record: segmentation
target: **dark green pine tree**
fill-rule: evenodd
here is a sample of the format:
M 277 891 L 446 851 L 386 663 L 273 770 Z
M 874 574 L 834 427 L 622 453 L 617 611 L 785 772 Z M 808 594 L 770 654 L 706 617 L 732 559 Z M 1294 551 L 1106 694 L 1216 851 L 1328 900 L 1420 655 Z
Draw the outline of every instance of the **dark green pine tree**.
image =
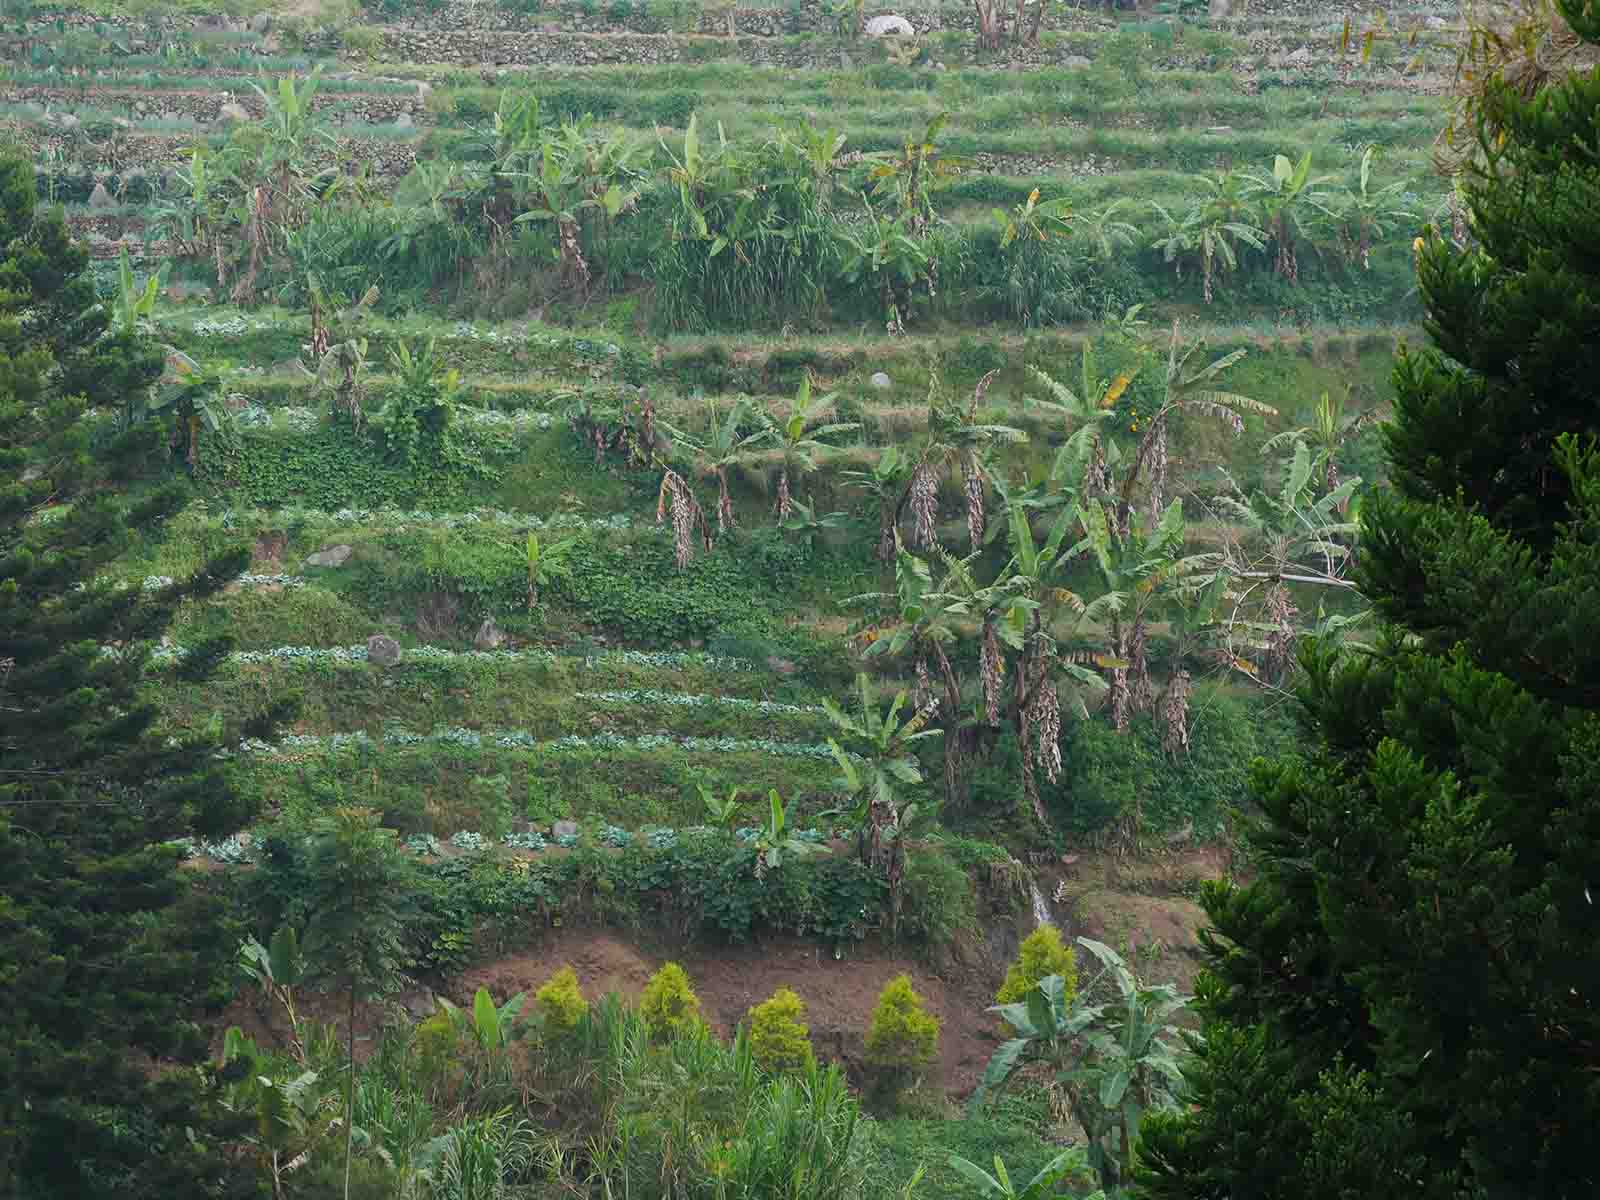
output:
M 223 739 L 166 729 L 152 700 L 151 650 L 184 598 L 214 594 L 248 562 L 244 551 L 221 556 L 192 578 L 152 595 L 94 582 L 133 538 L 154 536 L 185 501 L 182 484 L 146 486 L 137 500 L 123 501 L 106 488 L 90 452 L 88 408 L 125 411 L 126 387 L 146 387 L 160 373 L 161 351 L 140 338 L 110 335 L 85 274 L 86 253 L 69 239 L 59 214 L 35 211 L 32 166 L 15 153 L 0 153 L 0 996 L 0 1197 L 179 1196 L 242 1194 L 208 1137 L 212 1114 L 200 1062 L 207 1043 L 195 1021 L 236 943 L 220 902 L 163 842 L 187 834 L 226 835 L 248 816 L 213 756 Z M 216 643 L 177 669 L 203 678 L 227 647 Z M 271 714 L 225 730 L 229 738 L 270 730 Z M 70 501 L 65 517 L 46 511 Z
M 1373 655 L 1341 660 L 1313 649 L 1304 660 L 1304 758 L 1257 768 L 1256 879 L 1207 891 L 1209 968 L 1198 988 L 1206 1038 L 1189 1072 L 1191 1110 L 1151 1118 L 1144 1129 L 1141 1193 L 1161 1200 L 1368 1197 L 1590 1198 L 1600 1194 L 1600 849 L 1600 257 L 1600 72 L 1558 82 L 1530 101 L 1491 85 L 1480 103 L 1483 166 L 1469 183 L 1476 248 L 1459 252 L 1433 239 L 1418 260 L 1432 349 L 1398 358 L 1394 425 L 1385 432 L 1391 484 L 1364 507 L 1359 580 L 1391 631 Z M 1590 0 L 1574 0 L 1564 11 L 1587 41 L 1600 41 L 1600 17 Z

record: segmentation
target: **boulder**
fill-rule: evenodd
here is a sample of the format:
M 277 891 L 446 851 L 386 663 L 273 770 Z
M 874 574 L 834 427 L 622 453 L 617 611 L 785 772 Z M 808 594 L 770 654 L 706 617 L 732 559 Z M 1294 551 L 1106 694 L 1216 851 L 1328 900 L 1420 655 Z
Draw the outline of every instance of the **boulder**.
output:
M 1313 60 L 1313 55 L 1308 47 L 1302 46 L 1286 56 L 1285 61 L 1287 65 L 1299 67 L 1309 66 Z
M 897 15 L 885 15 L 871 18 L 865 23 L 864 31 L 867 36 L 876 38 L 888 36 L 915 37 L 916 31 L 909 21 Z
M 97 181 L 87 201 L 88 207 L 97 210 L 103 210 L 115 208 L 115 201 L 102 182 Z
M 552 828 L 552 836 L 557 839 L 570 836 L 576 837 L 580 829 L 576 821 L 569 820 L 555 821 Z
M 893 389 L 893 380 L 885 373 L 880 371 L 873 373 L 870 377 L 869 382 L 873 388 L 881 391 Z
M 401 647 L 395 639 L 382 634 L 373 634 L 367 641 L 368 661 L 378 666 L 385 667 L 397 664 L 401 658 Z
M 505 640 L 505 634 L 499 630 L 492 618 L 486 618 L 482 623 L 474 638 L 474 646 L 480 650 L 493 650 L 501 646 Z
M 352 547 L 347 544 L 335 544 L 324 547 L 306 558 L 306 565 L 323 568 L 333 568 L 341 566 L 349 559 L 352 553 Z
M 220 106 L 217 121 L 222 122 L 245 122 L 250 120 L 250 114 L 244 107 L 233 101 L 227 101 Z
M 1070 55 L 1062 60 L 1062 66 L 1066 69 L 1086 69 L 1092 66 L 1092 60 L 1082 55 Z
M 259 12 L 250 18 L 249 25 L 250 31 L 258 35 L 267 33 L 271 29 L 273 22 L 272 14 L 268 12 Z

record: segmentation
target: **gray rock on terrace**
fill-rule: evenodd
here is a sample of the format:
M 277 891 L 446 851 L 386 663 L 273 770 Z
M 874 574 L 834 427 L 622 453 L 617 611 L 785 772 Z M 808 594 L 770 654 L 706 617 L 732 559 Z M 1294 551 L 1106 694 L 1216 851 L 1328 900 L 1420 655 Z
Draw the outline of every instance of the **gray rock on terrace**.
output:
M 116 203 L 102 182 L 97 181 L 88 199 L 87 204 L 91 209 L 102 210 L 114 208 Z
M 577 822 L 569 820 L 561 820 L 553 823 L 552 836 L 558 839 L 564 837 L 574 837 L 580 832 Z
M 350 557 L 352 553 L 352 547 L 347 544 L 332 544 L 323 548 L 307 557 L 306 566 L 330 568 L 342 566 Z
M 870 37 L 900 36 L 915 37 L 916 31 L 909 21 L 897 15 L 885 15 L 871 18 L 865 23 L 864 30 L 865 34 Z
M 382 634 L 375 634 L 367 639 L 367 651 L 368 661 L 378 666 L 385 667 L 397 664 L 401 657 L 401 647 L 395 639 Z
M 505 635 L 498 628 L 492 618 L 486 618 L 482 623 L 474 639 L 474 646 L 480 650 L 491 650 L 499 648 L 505 640 Z
M 869 380 L 871 386 L 878 390 L 890 390 L 893 386 L 893 381 L 885 372 L 877 372 L 872 374 Z

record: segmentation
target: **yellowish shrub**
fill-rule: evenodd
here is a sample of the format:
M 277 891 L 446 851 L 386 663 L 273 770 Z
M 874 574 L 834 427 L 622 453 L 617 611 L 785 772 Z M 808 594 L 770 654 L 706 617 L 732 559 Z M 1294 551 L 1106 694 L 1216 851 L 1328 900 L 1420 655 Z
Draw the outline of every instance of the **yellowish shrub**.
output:
M 1042 924 L 1022 942 L 1017 960 L 1009 967 L 1004 981 L 995 998 L 998 1005 L 1024 1001 L 1028 993 L 1044 978 L 1055 974 L 1062 977 L 1066 997 L 1069 1002 L 1076 994 L 1078 979 L 1074 953 L 1071 948 L 1063 944 L 1060 932 L 1054 925 Z
M 805 1068 L 814 1062 L 814 1053 L 810 1043 L 808 1026 L 804 1023 L 805 1006 L 800 997 L 788 988 L 780 987 L 769 999 L 750 1009 L 750 1032 L 752 1056 L 763 1069 L 774 1073 Z
M 666 962 L 649 980 L 641 997 L 640 1012 L 651 1037 L 664 1040 L 686 1033 L 702 1025 L 699 1001 L 682 967 L 674 962 Z
M 582 994 L 575 972 L 571 966 L 564 966 L 536 991 L 534 999 L 548 1032 L 559 1033 L 568 1031 L 575 1027 L 587 1012 L 588 1004 Z
M 866 1037 L 866 1058 L 871 1065 L 890 1070 L 908 1072 L 932 1062 L 937 1053 L 940 1028 L 938 1019 L 925 1010 L 923 998 L 915 992 L 908 974 L 901 974 L 887 984 L 879 996 Z

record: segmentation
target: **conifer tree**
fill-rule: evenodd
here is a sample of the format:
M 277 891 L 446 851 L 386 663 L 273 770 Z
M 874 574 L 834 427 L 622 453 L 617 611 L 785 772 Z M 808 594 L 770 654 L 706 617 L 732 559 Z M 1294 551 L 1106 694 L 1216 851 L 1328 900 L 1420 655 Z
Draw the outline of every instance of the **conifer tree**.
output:
M 139 337 L 113 335 L 85 274 L 87 255 L 68 236 L 59 213 L 35 212 L 32 169 L 26 158 L 0 151 L 0 995 L 0 1197 L 235 1195 L 239 1186 L 212 1150 L 201 1076 L 161 1068 L 200 1060 L 207 1046 L 194 1017 L 233 947 L 218 899 L 178 869 L 179 851 L 163 843 L 185 835 L 226 836 L 247 814 L 221 773 L 218 738 L 165 727 L 152 698 L 151 649 L 184 598 L 214 594 L 249 561 L 243 550 L 208 563 L 197 575 L 152 594 L 95 581 L 137 533 L 153 533 L 185 503 L 182 485 L 156 485 L 127 501 L 102 488 L 89 448 L 90 407 L 126 412 L 124 387 L 148 387 L 161 352 Z M 202 679 L 228 647 L 217 642 L 174 668 Z M 271 718 L 226 729 L 231 738 L 271 731 Z
M 1390 631 L 1373 654 L 1342 658 L 1315 647 L 1303 655 L 1304 758 L 1257 767 L 1256 880 L 1209 889 L 1208 970 L 1199 987 L 1206 1039 L 1187 1071 L 1192 1112 L 1152 1117 L 1145 1127 L 1140 1184 L 1145 1197 L 1315 1200 L 1351 1196 L 1570 1198 L 1600 1196 L 1600 1164 L 1591 1145 L 1600 1115 L 1600 646 L 1600 225 L 1600 72 L 1571 77 L 1530 98 L 1491 83 L 1479 103 L 1480 160 L 1467 188 L 1475 246 L 1462 249 L 1432 236 L 1418 254 L 1432 348 L 1398 357 L 1394 424 L 1385 431 L 1390 484 L 1363 507 L 1358 579 Z M 1591 0 L 1565 0 L 1566 19 L 1590 42 L 1600 42 L 1600 15 Z

